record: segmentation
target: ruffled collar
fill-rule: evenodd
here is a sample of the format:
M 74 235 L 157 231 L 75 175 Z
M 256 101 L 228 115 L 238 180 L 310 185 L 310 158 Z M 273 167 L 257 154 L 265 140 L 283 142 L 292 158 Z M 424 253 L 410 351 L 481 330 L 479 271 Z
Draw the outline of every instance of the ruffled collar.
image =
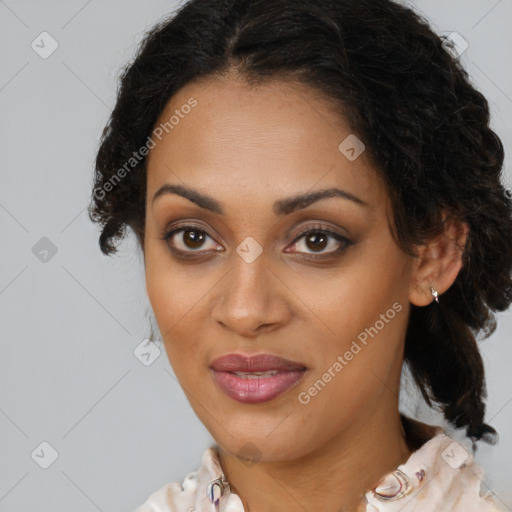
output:
M 432 482 L 442 480 L 445 487 L 450 485 L 451 481 L 457 477 L 459 471 L 473 462 L 473 455 L 468 447 L 455 441 L 446 435 L 441 427 L 432 427 L 402 415 L 403 424 L 408 438 L 418 447 L 410 456 L 408 460 L 384 477 L 376 487 L 365 494 L 367 501 L 367 512 L 393 511 L 404 510 L 404 507 L 414 499 L 421 499 Z M 216 445 L 212 445 L 204 452 L 200 469 L 186 478 L 192 478 L 197 485 L 194 508 L 199 512 L 243 512 L 244 508 L 240 497 L 231 491 L 229 483 L 224 476 Z

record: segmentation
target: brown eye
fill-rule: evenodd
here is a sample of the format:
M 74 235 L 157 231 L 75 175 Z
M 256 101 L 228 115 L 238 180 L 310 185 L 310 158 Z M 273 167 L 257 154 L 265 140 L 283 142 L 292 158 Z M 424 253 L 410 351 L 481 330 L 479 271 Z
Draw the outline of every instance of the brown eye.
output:
M 298 252 L 306 255 L 310 255 L 329 256 L 341 252 L 351 244 L 349 240 L 339 234 L 324 228 L 317 227 L 313 227 L 300 234 L 296 239 L 292 247 L 294 252 Z
M 172 250 L 183 253 L 200 252 L 208 250 L 216 247 L 216 244 L 212 243 L 212 248 L 205 247 L 205 242 L 209 239 L 213 242 L 210 236 L 205 231 L 194 226 L 186 226 L 166 232 L 162 238 Z
M 204 233 L 197 230 L 183 230 L 182 240 L 184 245 L 192 249 L 196 249 L 200 247 L 204 243 L 205 235 Z
M 308 235 L 305 239 L 306 246 L 311 250 L 316 251 L 324 249 L 328 242 L 329 237 L 320 232 Z

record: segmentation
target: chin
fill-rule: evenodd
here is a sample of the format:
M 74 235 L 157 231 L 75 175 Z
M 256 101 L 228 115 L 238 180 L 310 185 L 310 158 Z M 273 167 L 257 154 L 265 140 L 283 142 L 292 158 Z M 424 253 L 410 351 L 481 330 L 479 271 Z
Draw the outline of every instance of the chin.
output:
M 313 447 L 311 441 L 302 437 L 297 437 L 297 433 L 301 433 L 301 425 L 289 423 L 286 426 L 282 425 L 273 430 L 274 426 L 270 428 L 268 419 L 259 429 L 257 421 L 249 428 L 243 424 L 235 426 L 232 422 L 221 424 L 230 426 L 229 433 L 217 425 L 208 429 L 216 442 L 224 451 L 250 465 L 255 463 L 287 461 L 291 461 L 306 455 Z

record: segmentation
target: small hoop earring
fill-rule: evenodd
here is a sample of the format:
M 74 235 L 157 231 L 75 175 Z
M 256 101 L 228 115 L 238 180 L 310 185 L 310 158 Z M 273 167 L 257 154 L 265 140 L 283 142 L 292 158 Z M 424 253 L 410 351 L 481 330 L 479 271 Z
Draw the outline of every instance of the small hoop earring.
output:
M 436 303 L 439 303 L 438 295 L 438 291 L 435 288 L 431 287 L 430 288 L 432 295 L 433 296 Z

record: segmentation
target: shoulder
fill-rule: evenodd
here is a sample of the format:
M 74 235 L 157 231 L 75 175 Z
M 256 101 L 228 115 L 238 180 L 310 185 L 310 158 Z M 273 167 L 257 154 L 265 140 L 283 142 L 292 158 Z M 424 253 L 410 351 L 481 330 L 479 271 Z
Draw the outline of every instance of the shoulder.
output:
M 449 436 L 439 426 L 429 431 L 434 435 L 413 452 L 405 464 L 400 465 L 397 470 L 386 476 L 378 487 L 366 494 L 369 504 L 366 512 L 441 512 L 504 512 L 494 500 L 490 492 L 484 492 L 484 470 L 475 463 L 470 443 L 459 442 Z
M 439 427 L 430 427 L 425 425 L 424 433 L 428 431 L 431 439 L 421 438 L 422 433 L 416 430 L 417 438 L 422 444 L 412 453 L 407 461 L 385 477 L 376 488 L 366 493 L 368 512 L 504 512 L 493 499 L 491 493 L 483 493 L 484 470 L 474 462 L 472 451 L 469 445 L 457 441 L 449 436 Z M 243 512 L 244 508 L 239 497 L 229 491 L 229 486 L 225 489 L 219 480 L 222 475 L 222 470 L 215 447 L 210 447 L 204 451 L 201 464 L 198 470 L 188 474 L 181 483 L 174 482 L 166 484 L 152 494 L 133 512 L 212 512 L 216 510 L 209 496 L 208 491 L 217 498 L 223 500 L 223 510 L 234 512 Z M 416 424 L 412 427 L 417 429 L 420 424 Z

